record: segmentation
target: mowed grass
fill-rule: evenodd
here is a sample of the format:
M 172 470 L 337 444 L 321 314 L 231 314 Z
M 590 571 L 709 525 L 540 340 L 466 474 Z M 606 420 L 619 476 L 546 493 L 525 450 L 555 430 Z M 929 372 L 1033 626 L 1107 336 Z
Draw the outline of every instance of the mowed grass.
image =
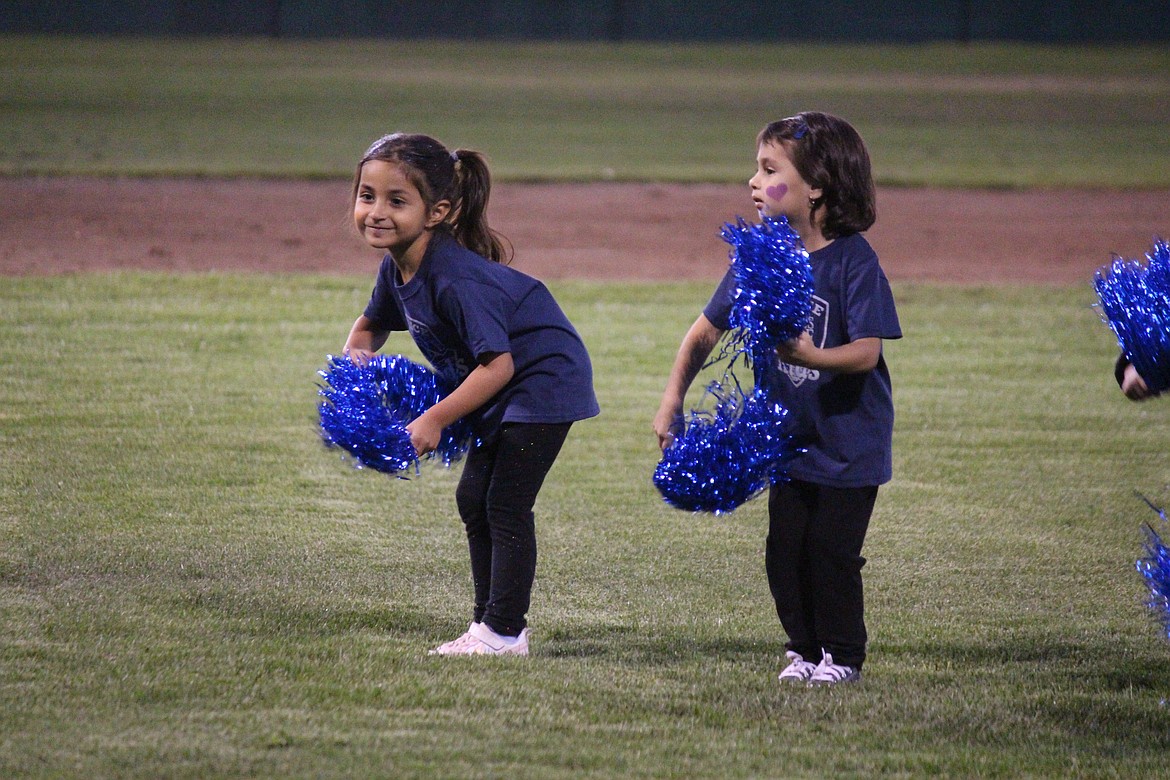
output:
M 710 291 L 708 285 L 558 282 L 553 289 L 592 350 L 603 417 L 577 425 L 538 502 L 539 570 L 532 612 L 534 654 L 526 659 L 435 659 L 425 650 L 461 632 L 469 616 L 470 582 L 453 492 L 458 473 L 432 469 L 408 482 L 349 467 L 315 437 L 315 373 L 338 346 L 369 291 L 367 279 L 277 276 L 115 274 L 7 279 L 0 301 L 0 775 L 112 777 L 510 777 L 1153 776 L 1163 772 L 1170 743 L 1170 649 L 1143 604 L 1143 584 L 1133 568 L 1150 512 L 1133 493 L 1170 501 L 1170 420 L 1161 401 L 1132 405 L 1110 377 L 1115 344 L 1092 308 L 1091 288 L 894 287 L 906 339 L 886 344 L 898 404 L 895 480 L 881 491 L 866 550 L 870 657 L 863 685 L 841 690 L 778 687 L 783 641 L 762 573 L 766 507 L 758 500 L 724 517 L 685 514 L 664 506 L 649 481 L 657 457 L 648 426 L 678 340 Z M 404 336 L 387 348 L 416 356 Z
M 452 145 L 485 150 L 498 177 L 514 180 L 601 180 L 742 181 L 757 131 L 769 121 L 811 108 L 839 114 L 856 125 L 870 147 L 880 185 L 1170 187 L 1170 48 L 1157 46 L 1053 47 L 990 44 L 895 46 L 494 43 L 375 40 L 119 39 L 0 37 L 0 174 L 344 176 L 374 137 L 396 130 L 427 132 Z

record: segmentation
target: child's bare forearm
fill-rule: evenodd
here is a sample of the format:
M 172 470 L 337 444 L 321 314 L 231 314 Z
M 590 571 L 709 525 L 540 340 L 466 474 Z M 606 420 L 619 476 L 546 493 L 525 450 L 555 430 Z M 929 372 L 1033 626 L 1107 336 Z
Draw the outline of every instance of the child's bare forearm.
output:
M 861 373 L 871 370 L 877 365 L 881 352 L 881 338 L 864 338 L 835 347 L 825 348 L 814 347 L 810 336 L 806 333 L 797 338 L 780 346 L 778 353 L 781 360 L 791 364 L 813 369 L 834 371 L 840 373 Z
M 371 356 L 383 346 L 388 337 L 388 332 L 374 327 L 373 322 L 363 315 L 356 320 L 347 337 L 344 348 L 344 353 L 353 357 Z

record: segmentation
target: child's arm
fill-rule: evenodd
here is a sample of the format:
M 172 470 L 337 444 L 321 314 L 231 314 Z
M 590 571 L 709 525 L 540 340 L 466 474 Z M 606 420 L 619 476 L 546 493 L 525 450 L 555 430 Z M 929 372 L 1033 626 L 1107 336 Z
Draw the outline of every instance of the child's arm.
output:
M 352 327 L 345 344 L 344 352 L 353 362 L 363 364 L 369 361 L 385 342 L 389 335 L 387 331 L 376 328 L 371 320 L 364 315 L 359 316 Z
M 777 351 L 781 361 L 795 365 L 820 370 L 829 370 L 841 373 L 861 373 L 871 370 L 877 365 L 881 352 L 881 339 L 876 337 L 862 338 L 836 347 L 824 348 L 817 348 L 813 343 L 810 335 L 806 331 L 797 338 L 780 345 Z
M 456 389 L 409 424 L 406 429 L 420 457 L 435 449 L 440 442 L 443 429 L 482 406 L 506 386 L 514 374 L 514 365 L 511 353 L 505 352 L 487 355 Z
M 700 315 L 684 337 L 675 359 L 659 409 L 653 421 L 653 426 L 660 449 L 666 449 L 672 442 L 683 407 L 687 391 L 723 333 L 705 315 Z

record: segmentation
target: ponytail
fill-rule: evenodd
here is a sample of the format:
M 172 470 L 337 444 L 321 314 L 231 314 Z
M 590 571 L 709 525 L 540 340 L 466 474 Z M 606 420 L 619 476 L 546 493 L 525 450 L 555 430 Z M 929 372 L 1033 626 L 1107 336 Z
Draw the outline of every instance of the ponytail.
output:
M 491 187 L 490 174 L 485 157 L 481 153 L 471 150 L 459 149 L 452 152 L 452 156 L 457 162 L 454 186 L 452 214 L 448 219 L 453 235 L 462 245 L 483 256 L 494 261 L 508 264 L 512 257 L 512 248 L 505 238 L 488 225 L 486 213 Z
M 464 149 L 450 152 L 437 140 L 422 134 L 393 133 L 376 140 L 369 148 L 358 164 L 353 183 L 353 199 L 357 197 L 362 167 L 367 161 L 376 160 L 396 163 L 402 166 L 406 176 L 416 187 L 428 208 L 442 200 L 449 200 L 453 206 L 443 226 L 460 244 L 490 260 L 508 264 L 512 257 L 512 247 L 503 236 L 489 227 L 486 216 L 486 209 L 490 193 L 490 176 L 485 157 L 479 152 Z

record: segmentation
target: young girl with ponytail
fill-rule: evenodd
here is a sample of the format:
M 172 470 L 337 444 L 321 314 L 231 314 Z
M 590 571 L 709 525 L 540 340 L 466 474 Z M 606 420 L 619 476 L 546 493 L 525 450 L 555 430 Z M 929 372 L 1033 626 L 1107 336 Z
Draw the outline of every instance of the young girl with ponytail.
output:
M 426 135 L 396 133 L 376 140 L 358 163 L 353 186 L 354 222 L 361 237 L 384 255 L 369 303 L 354 324 L 344 346 L 353 361 L 366 362 L 386 341 L 390 332 L 407 330 L 434 369 L 454 390 L 406 427 L 420 457 L 436 448 L 444 428 L 462 417 L 471 421 L 477 438 L 467 454 L 455 500 L 467 533 L 474 590 L 472 620 L 466 633 L 430 651 L 436 655 L 528 654 L 527 618 L 537 558 L 533 508 L 537 494 L 573 422 L 598 415 L 590 359 L 579 335 L 542 282 L 508 267 L 508 247 L 485 219 L 491 178 L 484 156 L 472 150 L 450 150 Z

